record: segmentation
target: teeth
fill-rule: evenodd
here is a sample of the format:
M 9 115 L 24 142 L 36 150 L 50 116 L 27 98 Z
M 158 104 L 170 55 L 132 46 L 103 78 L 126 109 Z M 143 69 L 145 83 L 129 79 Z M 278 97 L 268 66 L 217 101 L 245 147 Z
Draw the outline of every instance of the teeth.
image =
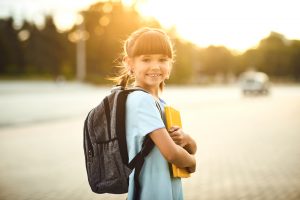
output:
M 153 77 L 157 77 L 161 75 L 157 74 L 149 74 L 149 76 Z

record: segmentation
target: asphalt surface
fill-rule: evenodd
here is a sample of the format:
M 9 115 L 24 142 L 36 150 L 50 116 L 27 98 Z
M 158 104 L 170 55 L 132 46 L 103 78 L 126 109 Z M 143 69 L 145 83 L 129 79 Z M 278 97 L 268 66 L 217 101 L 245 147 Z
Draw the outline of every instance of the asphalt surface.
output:
M 198 146 L 197 157 L 197 171 L 190 178 L 183 180 L 185 200 L 300 200 L 300 86 L 277 86 L 272 88 L 271 95 L 267 96 L 243 97 L 237 88 L 231 87 L 188 88 L 180 87 L 167 89 L 165 93 L 165 99 L 172 105 L 181 111 L 184 130 L 195 138 Z M 82 128 L 85 115 L 78 112 L 75 118 L 58 118 L 54 120 L 31 123 L 25 123 L 0 127 L 0 200 L 33 200 L 37 199 L 54 200 L 90 200 L 125 199 L 127 195 L 99 195 L 92 193 L 88 186 L 83 155 L 82 140 Z M 59 105 L 60 110 L 67 112 L 68 105 Z M 22 94 L 8 97 L 1 93 L 7 98 L 22 98 Z M 70 95 L 64 95 L 69 99 Z

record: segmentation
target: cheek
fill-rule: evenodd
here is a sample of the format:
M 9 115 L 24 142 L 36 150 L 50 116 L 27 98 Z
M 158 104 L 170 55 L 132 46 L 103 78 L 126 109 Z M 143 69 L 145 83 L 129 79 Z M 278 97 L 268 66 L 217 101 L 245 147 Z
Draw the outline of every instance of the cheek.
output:
M 171 71 L 172 67 L 170 66 L 166 66 L 164 69 L 164 73 L 168 75 L 172 72 Z
M 137 70 L 136 69 L 135 74 L 137 77 L 141 77 L 145 75 L 145 72 L 142 70 Z

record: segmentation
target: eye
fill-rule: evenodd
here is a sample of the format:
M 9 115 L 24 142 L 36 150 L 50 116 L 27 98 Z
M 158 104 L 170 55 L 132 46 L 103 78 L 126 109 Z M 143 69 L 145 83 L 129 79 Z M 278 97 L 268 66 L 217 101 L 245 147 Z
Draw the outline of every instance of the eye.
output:
M 169 60 L 166 58 L 160 58 L 159 61 L 162 62 L 167 62 Z
M 148 62 L 152 61 L 151 60 L 150 58 L 143 58 L 142 61 L 147 63 Z

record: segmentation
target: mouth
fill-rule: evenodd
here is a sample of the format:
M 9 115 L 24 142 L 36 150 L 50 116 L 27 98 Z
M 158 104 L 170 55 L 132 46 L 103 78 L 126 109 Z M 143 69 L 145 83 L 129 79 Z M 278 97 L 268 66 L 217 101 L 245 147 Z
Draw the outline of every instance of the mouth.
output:
M 160 74 L 145 74 L 148 76 L 153 77 L 158 77 L 162 75 Z

